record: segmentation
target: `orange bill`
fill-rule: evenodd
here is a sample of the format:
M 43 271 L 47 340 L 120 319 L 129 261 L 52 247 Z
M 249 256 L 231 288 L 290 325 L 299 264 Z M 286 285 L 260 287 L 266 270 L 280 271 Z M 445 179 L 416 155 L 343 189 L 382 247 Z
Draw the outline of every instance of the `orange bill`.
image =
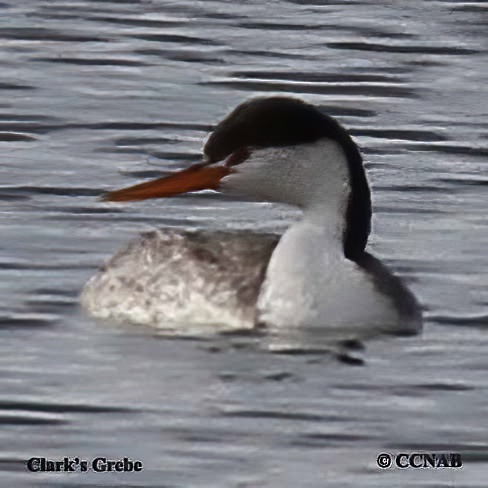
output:
M 206 189 L 217 189 L 220 183 L 221 179 L 231 172 L 231 168 L 224 166 L 213 166 L 201 164 L 196 164 L 188 168 L 177 172 L 165 177 L 160 178 L 119 190 L 109 192 L 101 198 L 106 201 L 120 202 L 142 200 L 154 198 L 162 198 L 177 195 L 182 193 L 198 191 Z

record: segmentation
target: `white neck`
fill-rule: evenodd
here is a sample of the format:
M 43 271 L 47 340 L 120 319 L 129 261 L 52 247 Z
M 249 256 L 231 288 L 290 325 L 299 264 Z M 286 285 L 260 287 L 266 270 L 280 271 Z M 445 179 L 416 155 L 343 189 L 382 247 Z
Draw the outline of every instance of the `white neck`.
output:
M 340 146 L 332 140 L 323 139 L 313 143 L 290 147 L 257 149 L 252 152 L 250 158 L 236 167 L 237 172 L 224 179 L 223 190 L 243 194 L 264 200 L 291 204 L 303 208 L 303 218 L 288 229 L 280 240 L 271 257 L 258 301 L 258 320 L 268 325 L 281 326 L 322 326 L 324 322 L 333 327 L 353 327 L 366 321 L 375 322 L 385 316 L 390 320 L 391 314 L 383 297 L 379 297 L 369 277 L 353 262 L 345 258 L 343 237 L 345 228 L 347 207 L 351 189 L 347 159 Z
M 396 323 L 397 315 L 388 298 L 378 293 L 371 279 L 356 263 L 345 258 L 341 236 L 341 229 L 343 221 L 336 213 L 319 206 L 306 209 L 303 219 L 290 227 L 281 238 L 271 257 L 258 301 L 257 308 L 259 322 L 271 327 L 293 329 L 298 326 L 327 328 L 327 334 L 346 333 L 350 332 L 355 335 L 365 325 L 376 327 L 385 323 L 391 324 Z

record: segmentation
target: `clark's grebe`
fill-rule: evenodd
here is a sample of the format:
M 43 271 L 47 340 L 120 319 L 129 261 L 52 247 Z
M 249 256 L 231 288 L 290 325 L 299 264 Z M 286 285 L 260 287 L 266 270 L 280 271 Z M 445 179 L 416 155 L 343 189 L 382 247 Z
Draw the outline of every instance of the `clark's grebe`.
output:
M 323 328 L 356 331 L 364 330 L 391 333 L 417 333 L 421 328 L 420 308 L 411 292 L 375 258 L 365 251 L 371 224 L 371 196 L 361 156 L 357 146 L 344 128 L 334 119 L 313 106 L 298 99 L 277 96 L 255 99 L 242 103 L 217 125 L 205 144 L 203 162 L 165 177 L 109 193 L 104 197 L 106 201 L 118 202 L 166 197 L 188 192 L 210 189 L 263 201 L 285 203 L 301 208 L 303 219 L 290 226 L 283 236 L 244 232 L 193 232 L 170 229 L 149 233 L 116 254 L 86 285 L 82 294 L 82 304 L 94 316 L 157 326 L 183 332 L 187 329 L 212 328 L 219 330 L 247 329 L 261 326 L 276 330 L 283 328 Z

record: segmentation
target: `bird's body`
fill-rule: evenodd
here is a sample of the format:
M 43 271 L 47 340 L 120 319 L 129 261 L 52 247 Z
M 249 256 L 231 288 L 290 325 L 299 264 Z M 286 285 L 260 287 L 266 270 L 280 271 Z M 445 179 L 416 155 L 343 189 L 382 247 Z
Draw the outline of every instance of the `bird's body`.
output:
M 84 307 L 98 317 L 151 325 L 181 334 L 199 332 L 252 329 L 256 319 L 256 304 L 270 257 L 279 239 L 277 235 L 240 232 L 212 231 L 188 231 L 176 229 L 162 229 L 145 234 L 119 251 L 86 285 L 82 295 Z
M 421 329 L 421 315 L 415 299 L 408 289 L 377 260 L 364 250 L 370 230 L 371 210 L 370 193 L 359 150 L 345 130 L 334 120 L 310 105 L 298 100 L 284 97 L 271 97 L 244 102 L 216 127 L 204 148 L 205 162 L 168 177 L 109 194 L 108 200 L 128 200 L 164 196 L 207 188 L 260 200 L 291 204 L 303 210 L 303 218 L 289 227 L 281 238 L 270 234 L 189 232 L 172 230 L 159 231 L 146 236 L 119 252 L 85 287 L 82 296 L 83 305 L 96 316 L 159 326 L 183 333 L 197 329 L 229 330 L 262 326 L 271 330 L 305 328 L 352 332 L 362 336 L 362 331 L 394 333 L 415 333 Z

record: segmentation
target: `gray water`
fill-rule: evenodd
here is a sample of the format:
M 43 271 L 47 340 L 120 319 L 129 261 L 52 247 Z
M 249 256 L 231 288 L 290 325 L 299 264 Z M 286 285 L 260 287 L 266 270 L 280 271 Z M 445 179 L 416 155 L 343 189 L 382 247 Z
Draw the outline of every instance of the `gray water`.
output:
M 441 0 L 400 2 L 336 1 L 227 1 L 97 0 L 11 1 L 0 3 L 0 147 L 1 153 L 0 212 L 0 486 L 56 487 L 104 486 L 163 487 L 290 487 L 486 487 L 488 467 L 488 221 L 486 214 L 488 143 L 488 3 Z M 389 338 L 368 343 L 363 367 L 350 366 L 325 356 L 278 356 L 259 348 L 159 337 L 150 329 L 95 323 L 78 308 L 78 295 L 84 283 L 117 249 L 140 232 L 159 227 L 284 230 L 294 211 L 273 205 L 230 201 L 214 195 L 186 196 L 165 201 L 116 205 L 96 201 L 104 190 L 121 187 L 198 160 L 202 142 L 212 125 L 243 99 L 272 93 L 292 94 L 321 106 L 348 127 L 362 148 L 374 194 L 375 226 L 369 249 L 403 277 L 422 302 L 426 319 L 424 334 L 411 338 Z M 29 473 L 24 463 L 33 455 L 57 459 L 67 456 L 90 460 L 97 457 L 141 459 L 145 469 L 139 473 Z M 379 469 L 375 463 L 378 453 L 420 452 L 461 452 L 463 469 Z

